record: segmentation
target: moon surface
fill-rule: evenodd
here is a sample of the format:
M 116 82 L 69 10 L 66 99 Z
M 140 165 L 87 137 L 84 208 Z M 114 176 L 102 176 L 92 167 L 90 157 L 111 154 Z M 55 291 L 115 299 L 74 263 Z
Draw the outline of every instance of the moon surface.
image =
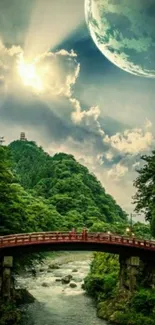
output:
M 146 77 L 155 78 L 155 0 L 85 0 L 85 9 L 86 21 L 92 37 L 96 45 L 103 54 L 114 64 L 120 68 L 134 75 Z

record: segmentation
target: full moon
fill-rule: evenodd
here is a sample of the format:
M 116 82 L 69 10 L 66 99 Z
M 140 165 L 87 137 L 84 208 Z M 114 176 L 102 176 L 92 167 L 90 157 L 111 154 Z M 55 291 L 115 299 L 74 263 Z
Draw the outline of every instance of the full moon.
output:
M 90 33 L 95 43 L 101 52 L 114 64 L 120 68 L 134 75 L 155 78 L 155 0 L 85 0 L 85 9 L 86 21 L 90 31 Z

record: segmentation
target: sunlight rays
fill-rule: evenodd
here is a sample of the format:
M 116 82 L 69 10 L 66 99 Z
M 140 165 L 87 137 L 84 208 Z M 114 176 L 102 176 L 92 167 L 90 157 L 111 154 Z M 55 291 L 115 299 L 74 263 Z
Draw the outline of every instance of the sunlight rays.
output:
M 60 44 L 64 39 L 72 33 L 83 23 L 84 19 L 83 4 L 83 0 L 61 0 L 61 8 L 60 3 L 56 0 L 36 0 L 36 1 L 31 14 L 30 24 L 27 35 L 25 41 L 24 49 L 25 57 L 30 59 L 35 57 L 40 54 L 54 48 Z

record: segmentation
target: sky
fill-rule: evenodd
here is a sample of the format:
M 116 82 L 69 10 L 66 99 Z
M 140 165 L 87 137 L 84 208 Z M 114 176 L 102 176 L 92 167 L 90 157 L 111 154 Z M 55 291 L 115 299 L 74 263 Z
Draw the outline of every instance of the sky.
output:
M 105 188 L 129 214 L 134 210 L 133 197 L 135 190 L 133 183 L 137 176 L 136 168 L 141 166 L 140 155 L 149 154 L 154 147 L 155 134 L 154 122 L 155 118 L 154 99 L 155 80 L 132 75 L 120 69 L 107 60 L 94 44 L 85 21 L 84 6 L 84 0 L 0 0 L 0 136 L 4 136 L 6 144 L 20 138 L 20 132 L 25 132 L 28 140 L 33 140 L 43 147 L 45 151 L 52 155 L 58 152 L 73 154 L 78 161 L 89 168 L 90 172 L 94 173 Z M 137 216 L 141 221 L 143 216 Z

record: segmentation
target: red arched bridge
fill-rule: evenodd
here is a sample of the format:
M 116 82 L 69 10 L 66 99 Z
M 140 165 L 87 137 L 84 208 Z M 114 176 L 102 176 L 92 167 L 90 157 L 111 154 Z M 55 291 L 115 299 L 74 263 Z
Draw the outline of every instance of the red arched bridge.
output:
M 110 253 L 119 254 L 123 253 L 135 256 L 151 256 L 151 258 L 155 259 L 155 241 L 139 240 L 139 239 L 122 236 L 114 235 L 110 235 L 106 233 L 90 233 L 83 229 L 82 233 L 70 232 L 42 232 L 36 233 L 18 234 L 8 235 L 0 237 L 0 255 L 9 254 L 16 255 L 19 251 L 24 253 L 24 251 L 29 252 L 37 252 L 42 250 L 46 251 L 47 250 L 64 250 L 73 251 L 71 250 L 96 251 L 108 252 Z

